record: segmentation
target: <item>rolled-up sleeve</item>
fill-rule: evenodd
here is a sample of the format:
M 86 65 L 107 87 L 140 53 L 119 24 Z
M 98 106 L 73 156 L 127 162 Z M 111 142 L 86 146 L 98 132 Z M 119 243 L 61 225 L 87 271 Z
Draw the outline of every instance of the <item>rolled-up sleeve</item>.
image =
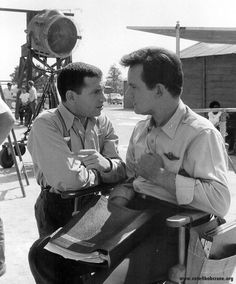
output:
M 227 155 L 222 137 L 214 130 L 210 129 L 202 131 L 193 141 L 188 148 L 187 154 L 183 162 L 184 168 L 189 174 L 192 177 L 188 177 L 179 175 L 176 176 L 176 197 L 178 205 L 189 205 L 192 207 L 223 217 L 228 211 L 230 204 L 230 194 L 228 186 L 227 174 L 228 168 Z

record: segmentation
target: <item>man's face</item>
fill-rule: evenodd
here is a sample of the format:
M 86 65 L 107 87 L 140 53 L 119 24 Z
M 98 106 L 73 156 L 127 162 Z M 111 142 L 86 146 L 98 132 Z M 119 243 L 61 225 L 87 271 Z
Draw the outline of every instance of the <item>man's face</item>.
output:
M 142 115 L 152 114 L 152 110 L 154 101 L 154 94 L 155 90 L 152 90 L 148 89 L 146 85 L 142 80 L 141 76 L 143 68 L 141 64 L 137 64 L 132 67 L 129 68 L 128 75 L 128 85 L 127 94 L 128 94 L 133 97 L 134 112 L 138 114 L 144 114 Z
M 81 89 L 81 93 L 74 96 L 75 100 L 74 103 L 73 110 L 72 110 L 75 115 L 85 117 L 92 117 L 99 116 L 101 113 L 105 99 L 103 92 L 103 88 L 101 83 L 101 79 L 96 77 L 86 77 L 85 76 L 84 81 L 85 86 Z

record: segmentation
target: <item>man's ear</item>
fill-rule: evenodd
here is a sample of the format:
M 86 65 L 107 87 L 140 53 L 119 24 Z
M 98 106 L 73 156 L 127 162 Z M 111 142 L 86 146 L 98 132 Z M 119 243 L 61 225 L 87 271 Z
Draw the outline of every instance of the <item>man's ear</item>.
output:
M 164 91 L 165 88 L 163 84 L 158 83 L 157 85 L 156 83 L 156 95 L 161 96 L 163 95 Z
M 73 102 L 74 100 L 74 95 L 73 91 L 69 90 L 66 92 L 66 100 L 69 102 Z

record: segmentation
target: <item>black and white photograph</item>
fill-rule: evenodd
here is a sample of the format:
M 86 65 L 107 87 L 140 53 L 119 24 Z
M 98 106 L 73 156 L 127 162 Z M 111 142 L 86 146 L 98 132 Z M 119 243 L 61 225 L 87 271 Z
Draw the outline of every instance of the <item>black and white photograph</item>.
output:
M 54 1 L 0 0 L 0 284 L 236 284 L 236 44 L 236 2 L 232 0 L 80 0 Z

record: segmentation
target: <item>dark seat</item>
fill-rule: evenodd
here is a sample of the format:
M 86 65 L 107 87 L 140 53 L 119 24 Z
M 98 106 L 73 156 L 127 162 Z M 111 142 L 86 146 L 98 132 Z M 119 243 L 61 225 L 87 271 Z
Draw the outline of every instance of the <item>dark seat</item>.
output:
M 96 186 L 82 189 L 81 190 L 77 190 L 61 192 L 61 197 L 64 199 L 74 199 L 74 209 L 73 214 L 77 214 L 75 213 L 78 212 L 78 200 L 81 196 L 82 197 L 95 194 L 99 194 L 108 195 L 115 186 L 119 184 L 119 183 L 103 183 Z
M 209 221 L 210 216 L 208 213 L 196 210 L 185 210 L 184 212 L 166 219 L 167 225 L 169 227 L 178 230 L 178 263 L 174 267 L 170 267 L 169 271 L 168 278 L 164 283 L 166 284 L 175 283 L 185 283 L 185 277 L 188 272 L 186 270 L 187 252 L 189 232 L 190 229 L 197 224 L 202 224 Z M 124 259 L 124 256 L 120 256 L 120 258 L 117 258 L 117 262 L 113 266 L 106 269 L 102 269 L 98 270 L 95 274 L 90 275 L 86 275 L 84 279 L 84 283 L 89 284 L 121 284 L 122 277 L 116 276 L 110 277 L 111 272 L 115 270 L 118 266 Z M 82 196 L 92 194 L 109 194 L 110 190 L 117 184 L 105 184 L 94 187 L 95 188 L 84 189 L 77 192 L 68 192 L 62 193 L 62 198 L 74 198 L 76 199 Z M 225 220 L 221 218 L 214 217 L 217 224 L 218 225 L 224 224 Z M 235 238 L 232 239 L 232 243 L 235 243 L 236 235 L 236 221 L 233 225 L 234 229 L 234 234 Z M 77 203 L 75 200 L 75 211 L 77 210 L 76 203 Z M 122 273 L 122 269 L 116 273 Z M 146 284 L 154 284 L 156 283 L 143 283 Z M 161 281 L 155 284 L 162 283 Z M 236 257 L 235 262 L 236 264 Z

